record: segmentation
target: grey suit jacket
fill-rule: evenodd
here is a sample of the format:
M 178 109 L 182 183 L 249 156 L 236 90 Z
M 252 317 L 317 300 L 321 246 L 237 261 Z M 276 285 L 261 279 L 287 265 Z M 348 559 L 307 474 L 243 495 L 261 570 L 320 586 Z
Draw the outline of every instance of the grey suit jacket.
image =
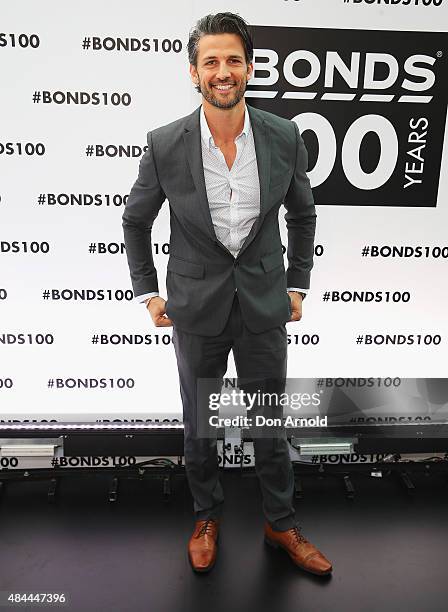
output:
M 200 106 L 191 114 L 147 133 L 148 149 L 141 158 L 138 177 L 130 192 L 122 219 L 125 245 L 134 295 L 158 291 L 157 274 L 152 257 L 151 228 L 163 202 L 168 199 L 170 208 L 170 251 L 166 277 L 167 297 L 166 312 L 176 326 L 191 333 L 208 336 L 218 335 L 224 329 L 237 290 L 244 322 L 251 331 L 257 333 L 285 323 L 290 317 L 290 301 L 286 287 L 308 288 L 313 261 L 316 214 L 311 188 L 306 172 L 308 155 L 296 123 L 248 105 L 255 145 L 260 185 L 260 213 L 236 258 L 216 237 L 208 204 L 202 161 L 200 126 Z M 288 237 L 288 268 L 285 272 L 278 220 L 279 207 L 284 203 Z

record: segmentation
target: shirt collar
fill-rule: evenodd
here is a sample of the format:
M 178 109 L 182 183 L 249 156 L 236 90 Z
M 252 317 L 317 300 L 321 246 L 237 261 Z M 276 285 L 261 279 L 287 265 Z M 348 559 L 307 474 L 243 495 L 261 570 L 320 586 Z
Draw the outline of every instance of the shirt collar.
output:
M 200 123 L 201 137 L 205 145 L 210 149 L 216 147 L 205 116 L 204 110 L 201 104 L 200 117 Z M 235 140 L 243 135 L 247 138 L 248 137 L 251 125 L 250 120 L 249 114 L 247 109 L 247 105 L 245 105 L 245 109 L 244 124 L 241 133 L 237 136 Z

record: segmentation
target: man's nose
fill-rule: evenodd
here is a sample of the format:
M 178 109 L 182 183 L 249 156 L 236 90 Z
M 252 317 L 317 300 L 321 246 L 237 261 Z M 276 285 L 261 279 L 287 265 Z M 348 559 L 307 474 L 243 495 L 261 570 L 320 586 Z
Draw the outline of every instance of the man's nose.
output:
M 221 62 L 223 63 L 220 63 L 218 71 L 216 77 L 223 80 L 230 77 L 230 72 L 229 68 L 225 62 Z

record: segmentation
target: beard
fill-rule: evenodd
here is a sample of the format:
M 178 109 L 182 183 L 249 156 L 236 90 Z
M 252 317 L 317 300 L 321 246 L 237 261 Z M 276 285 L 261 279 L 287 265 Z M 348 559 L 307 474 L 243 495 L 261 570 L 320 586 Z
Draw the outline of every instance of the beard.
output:
M 205 99 L 211 104 L 217 108 L 224 109 L 230 109 L 236 106 L 244 96 L 247 86 L 247 79 L 243 78 L 241 81 L 239 86 L 235 88 L 232 98 L 229 95 L 229 99 L 221 100 L 216 97 L 212 85 L 208 86 L 201 84 L 197 88 Z M 228 81 L 230 82 L 222 83 L 222 85 L 233 83 L 233 81 Z

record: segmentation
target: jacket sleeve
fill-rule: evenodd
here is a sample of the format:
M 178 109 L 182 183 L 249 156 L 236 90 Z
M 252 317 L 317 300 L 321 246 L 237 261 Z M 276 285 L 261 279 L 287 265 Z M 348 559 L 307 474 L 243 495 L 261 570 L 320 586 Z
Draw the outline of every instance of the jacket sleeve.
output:
M 147 137 L 148 148 L 140 160 L 138 177 L 133 186 L 128 197 L 122 217 L 122 224 L 127 258 L 134 295 L 135 297 L 151 292 L 158 292 L 157 272 L 154 265 L 152 251 L 151 234 L 153 223 L 166 197 L 159 182 L 156 166 L 151 132 L 148 132 Z
M 285 215 L 288 241 L 287 256 L 288 260 L 287 279 L 287 286 L 308 289 L 310 285 L 310 272 L 313 266 L 315 225 L 317 217 L 309 179 L 306 173 L 308 162 L 308 154 L 296 123 L 293 121 L 296 139 L 296 155 L 294 171 L 289 188 L 285 197 L 284 204 L 287 211 Z

